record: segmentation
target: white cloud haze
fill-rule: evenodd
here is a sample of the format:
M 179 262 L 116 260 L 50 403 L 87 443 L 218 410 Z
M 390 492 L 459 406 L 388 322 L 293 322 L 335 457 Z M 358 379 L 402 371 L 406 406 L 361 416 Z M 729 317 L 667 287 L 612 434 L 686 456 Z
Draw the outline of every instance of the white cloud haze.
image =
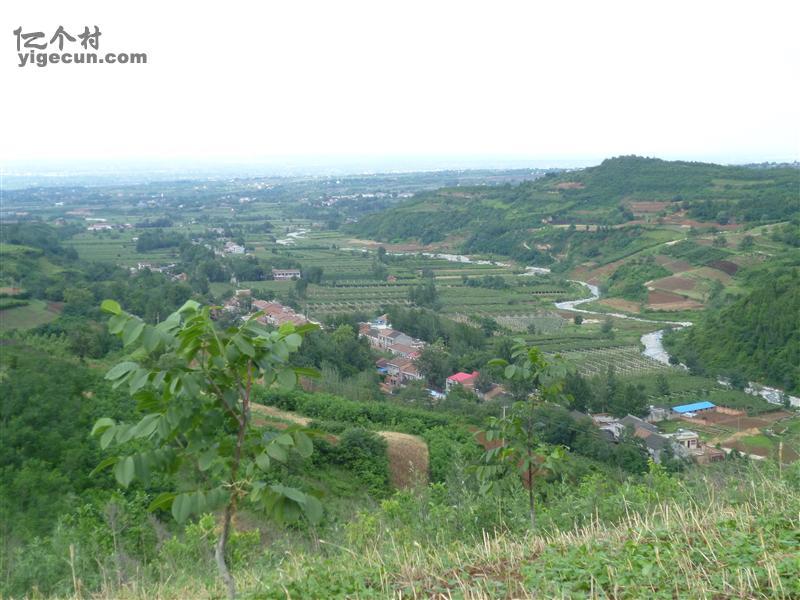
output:
M 800 2 L 641 2 L 365 1 L 219 2 L 197 1 L 82 2 L 6 0 L 0 10 L 1 114 L 0 159 L 199 159 L 256 160 L 287 156 L 432 156 L 517 157 L 544 160 L 592 159 L 625 154 L 737 162 L 753 160 L 796 160 L 800 154 Z M 61 24 L 71 33 L 96 24 L 101 28 L 100 52 L 148 52 L 147 65 L 59 65 L 18 67 L 14 28 L 51 34 Z

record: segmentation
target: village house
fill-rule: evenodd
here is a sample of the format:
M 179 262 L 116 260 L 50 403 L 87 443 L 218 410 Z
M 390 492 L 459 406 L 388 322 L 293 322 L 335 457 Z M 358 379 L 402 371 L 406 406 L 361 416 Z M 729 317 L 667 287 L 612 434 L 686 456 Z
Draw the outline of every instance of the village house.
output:
M 713 411 L 716 409 L 716 405 L 708 401 L 702 401 L 684 405 L 676 406 L 672 408 L 673 413 L 675 413 L 680 416 L 693 417 L 707 411 Z
M 88 231 L 104 231 L 113 230 L 114 226 L 110 224 L 106 223 L 92 223 L 87 228 Z
M 632 427 L 636 437 L 643 439 L 650 455 L 656 463 L 660 462 L 665 449 L 670 448 L 675 456 L 690 459 L 700 464 L 706 464 L 724 459 L 724 451 L 705 445 L 700 438 L 698 434 L 690 430 L 678 429 L 675 433 L 669 434 L 660 433 L 657 427 L 632 415 L 628 415 L 620 421 L 623 425 Z
M 447 377 L 445 384 L 446 393 L 449 393 L 454 386 L 459 385 L 470 391 L 475 391 L 475 386 L 479 373 L 478 371 L 473 371 L 471 374 L 459 372 Z
M 402 348 L 407 347 L 418 348 L 425 344 L 401 332 L 395 330 L 389 327 L 379 328 L 373 327 L 368 324 L 361 324 L 359 328 L 360 335 L 367 338 L 370 345 L 374 348 L 380 350 L 389 350 L 391 346 L 398 345 Z
M 413 380 L 422 380 L 423 378 L 416 365 L 415 360 L 401 357 L 395 357 L 385 362 L 385 366 L 386 372 L 390 379 L 392 384 L 397 385 L 403 385 Z
M 282 280 L 301 279 L 301 271 L 297 269 L 277 269 L 273 268 L 271 272 L 274 280 Z
M 420 353 L 419 349 L 413 346 L 405 344 L 399 343 L 395 343 L 388 347 L 388 349 L 393 355 L 398 356 L 402 358 L 415 358 L 419 357 Z
M 245 254 L 245 247 L 230 241 L 227 241 L 224 246 L 224 252 L 228 254 Z
M 251 304 L 253 310 L 264 313 L 258 317 L 257 321 L 261 323 L 279 327 L 286 323 L 291 323 L 297 326 L 312 322 L 303 315 L 298 313 L 292 309 L 274 301 L 270 302 L 261 300 L 255 300 Z

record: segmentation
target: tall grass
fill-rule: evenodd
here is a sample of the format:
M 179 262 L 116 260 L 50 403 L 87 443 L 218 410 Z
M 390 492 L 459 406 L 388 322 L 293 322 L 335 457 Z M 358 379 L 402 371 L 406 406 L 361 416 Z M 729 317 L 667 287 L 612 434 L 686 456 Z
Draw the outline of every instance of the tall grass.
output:
M 362 512 L 352 521 L 327 531 L 322 539 L 291 534 L 260 541 L 252 536 L 238 545 L 235 575 L 244 598 L 581 598 L 800 598 L 800 469 L 778 475 L 770 465 L 724 465 L 719 468 L 693 474 L 679 482 L 658 472 L 637 485 L 619 487 L 611 492 L 595 488 L 595 510 L 586 514 L 591 485 L 582 490 L 573 488 L 576 514 L 550 515 L 537 533 L 525 532 L 514 524 L 515 498 L 465 497 L 457 507 L 443 485 L 434 484 L 415 493 L 399 493 L 375 510 Z M 86 593 L 77 585 L 70 597 L 130 600 L 222 597 L 224 591 L 201 552 L 191 544 L 215 536 L 213 521 L 209 516 L 182 540 L 172 539 L 171 555 L 159 566 L 139 570 L 121 584 L 112 577 L 105 577 L 99 591 Z M 495 510 L 501 515 L 493 529 L 472 531 L 469 525 L 476 513 Z M 549 504 L 549 509 L 565 511 L 564 497 Z

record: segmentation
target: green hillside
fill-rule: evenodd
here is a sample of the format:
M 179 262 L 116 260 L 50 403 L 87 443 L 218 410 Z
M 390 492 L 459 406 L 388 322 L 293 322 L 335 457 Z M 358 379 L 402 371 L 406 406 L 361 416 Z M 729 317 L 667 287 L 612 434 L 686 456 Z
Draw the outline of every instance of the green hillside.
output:
M 543 251 L 526 242 L 558 243 L 566 233 L 552 231 L 553 226 L 574 225 L 580 231 L 584 225 L 615 226 L 656 224 L 659 219 L 678 225 L 692 220 L 708 222 L 712 225 L 784 220 L 798 213 L 800 206 L 797 190 L 800 185 L 800 170 L 787 168 L 757 169 L 633 157 L 605 159 L 599 166 L 575 172 L 552 175 L 516 186 L 447 188 L 419 194 L 410 201 L 385 211 L 366 216 L 350 228 L 351 232 L 362 237 L 388 242 L 413 239 L 425 244 L 445 240 L 451 235 L 463 240 L 459 248 L 464 251 L 502 254 L 523 260 L 552 259 L 558 249 Z M 615 235 L 630 238 L 631 231 Z
M 799 257 L 795 255 L 794 265 L 755 271 L 750 284 L 753 290 L 724 306 L 706 311 L 695 326 L 675 334 L 670 346 L 671 350 L 693 370 L 727 376 L 738 381 L 756 380 L 773 385 L 795 394 L 800 393 L 800 280 Z
M 516 186 L 452 187 L 424 195 L 355 224 L 349 234 L 314 219 L 292 220 L 271 205 L 256 202 L 181 211 L 155 226 L 156 207 L 100 208 L 94 213 L 121 223 L 113 232 L 88 231 L 83 214 L 58 214 L 0 226 L 0 593 L 3 598 L 221 598 L 227 594 L 215 555 L 218 541 L 242 598 L 799 598 L 800 416 L 720 383 L 714 375 L 735 375 L 798 390 L 800 219 L 773 203 L 795 171 L 742 169 L 626 158 Z M 716 462 L 693 461 L 670 444 L 654 463 L 645 440 L 626 428 L 611 439 L 581 412 L 641 415 L 703 399 L 748 413 L 712 424 L 661 421 L 655 425 L 666 435 L 691 426 Z M 351 237 L 370 221 L 413 238 L 423 229 L 467 253 L 504 255 L 551 266 L 553 273 L 528 276 L 517 261 L 454 262 Z M 384 313 L 397 330 L 427 343 L 415 361 L 421 379 L 396 384 L 377 366 L 398 360 L 359 335 L 363 323 Z M 692 373 L 642 356 L 640 339 L 667 319 L 697 322 L 668 340 Z M 247 321 L 255 300 L 276 300 L 323 322 L 321 327 L 293 331 Z M 630 312 L 657 322 L 568 312 L 553 303 L 589 296 L 575 279 L 597 283 L 603 294 L 586 309 Z M 752 192 L 763 196 L 766 223 L 749 221 L 743 197 Z M 449 376 L 478 371 L 475 390 L 456 386 L 445 396 Z M 728 208 L 713 221 L 697 220 L 707 198 Z M 298 267 L 303 277 L 293 282 L 272 279 L 273 266 Z M 232 238 L 247 247 L 245 256 L 214 252 Z M 95 191 L 75 191 L 77 205 Z

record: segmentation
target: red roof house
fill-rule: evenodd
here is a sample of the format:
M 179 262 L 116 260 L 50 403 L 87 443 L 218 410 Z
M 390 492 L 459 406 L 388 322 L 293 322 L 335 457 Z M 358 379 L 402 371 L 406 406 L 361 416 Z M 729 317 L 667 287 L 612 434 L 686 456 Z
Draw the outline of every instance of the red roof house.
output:
M 469 389 L 474 389 L 475 383 L 479 374 L 479 371 L 474 371 L 470 374 L 462 372 L 461 371 L 446 378 L 446 391 L 448 391 L 455 385 L 460 385 Z

